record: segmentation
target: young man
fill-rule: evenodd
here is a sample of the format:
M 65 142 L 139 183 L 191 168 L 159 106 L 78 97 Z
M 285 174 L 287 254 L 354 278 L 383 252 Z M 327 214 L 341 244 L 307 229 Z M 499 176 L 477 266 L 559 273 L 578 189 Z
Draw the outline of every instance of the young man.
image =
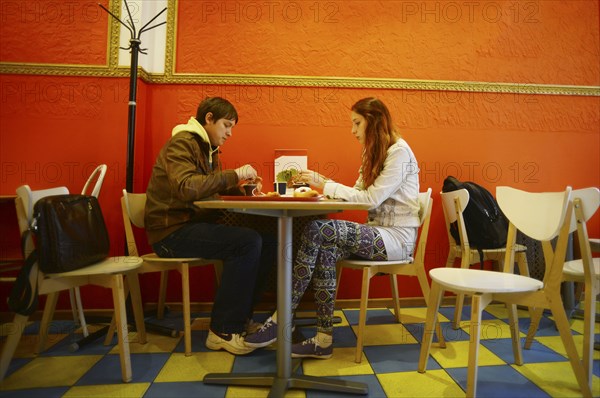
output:
M 249 228 L 230 226 L 217 223 L 221 212 L 217 210 L 199 209 L 192 202 L 212 197 L 218 194 L 241 195 L 240 186 L 258 176 L 253 166 L 245 165 L 236 169 L 222 170 L 219 161 L 219 148 L 232 134 L 232 129 L 238 122 L 238 113 L 229 101 L 218 97 L 204 99 L 199 105 L 196 117 L 191 117 L 187 124 L 179 125 L 172 130 L 172 136 L 158 154 L 147 189 L 147 199 L 145 211 L 145 224 L 148 240 L 157 254 L 162 257 L 199 257 L 223 260 L 223 274 L 214 302 L 206 346 L 213 350 L 224 349 L 234 354 L 246 354 L 255 349 L 244 345 L 247 324 L 251 318 L 253 304 L 258 301 L 259 289 L 255 286 L 264 280 L 270 268 L 276 261 L 276 242 Z

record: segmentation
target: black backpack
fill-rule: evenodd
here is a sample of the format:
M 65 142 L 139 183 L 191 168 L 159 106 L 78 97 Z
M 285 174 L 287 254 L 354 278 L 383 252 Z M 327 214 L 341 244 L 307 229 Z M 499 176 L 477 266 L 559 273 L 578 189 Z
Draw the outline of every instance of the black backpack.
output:
M 478 250 L 482 269 L 483 267 L 483 249 L 493 249 L 505 247 L 507 239 L 508 225 L 508 220 L 502 212 L 492 194 L 485 188 L 473 182 L 462 182 L 452 176 L 448 176 L 444 181 L 443 185 L 442 192 L 449 192 L 465 188 L 469 193 L 469 201 L 463 213 L 466 230 L 470 246 Z M 460 238 L 456 221 L 450 225 L 450 233 L 460 245 Z

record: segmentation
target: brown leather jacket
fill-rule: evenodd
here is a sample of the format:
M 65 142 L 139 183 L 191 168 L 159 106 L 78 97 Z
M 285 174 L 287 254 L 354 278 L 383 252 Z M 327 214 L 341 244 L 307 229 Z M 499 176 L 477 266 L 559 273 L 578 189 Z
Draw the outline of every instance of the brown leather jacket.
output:
M 148 241 L 151 245 L 165 238 L 188 222 L 216 222 L 221 212 L 217 210 L 201 209 L 193 205 L 194 201 L 210 198 L 218 194 L 237 195 L 241 194 L 238 184 L 238 177 L 234 170 L 221 170 L 218 151 L 212 155 L 212 166 L 209 161 L 210 144 L 204 141 L 196 134 L 185 131 L 174 134 L 161 150 L 156 160 L 147 189 L 147 198 L 145 210 L 145 225 Z

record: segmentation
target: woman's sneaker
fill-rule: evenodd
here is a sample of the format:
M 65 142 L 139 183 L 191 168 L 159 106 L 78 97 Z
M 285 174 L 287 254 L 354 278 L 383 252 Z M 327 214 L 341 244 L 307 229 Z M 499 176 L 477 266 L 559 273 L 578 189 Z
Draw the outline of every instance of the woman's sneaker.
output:
M 319 345 L 314 337 L 295 344 L 293 344 L 291 348 L 292 354 L 292 358 L 307 358 L 328 359 L 332 357 L 333 347 L 333 343 L 328 347 L 324 348 Z
M 219 334 L 215 333 L 210 329 L 208 335 L 206 342 L 206 348 L 213 350 L 220 350 L 222 349 L 236 355 L 244 355 L 254 351 L 255 348 L 247 346 L 244 342 L 244 337 L 239 334 Z
M 246 335 L 254 334 L 255 333 L 262 327 L 262 323 L 255 321 L 251 318 L 247 320 L 246 325 Z
M 246 336 L 245 340 L 245 344 L 249 347 L 256 348 L 260 348 L 265 347 L 271 344 L 277 340 L 277 322 L 276 324 L 270 316 L 261 327 L 254 333 Z

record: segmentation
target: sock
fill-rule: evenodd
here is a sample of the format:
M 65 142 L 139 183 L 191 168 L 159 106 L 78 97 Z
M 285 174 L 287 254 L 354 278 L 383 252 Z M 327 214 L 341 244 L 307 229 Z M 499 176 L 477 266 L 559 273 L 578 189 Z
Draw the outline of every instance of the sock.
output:
M 319 346 L 325 348 L 329 347 L 332 344 L 333 340 L 333 335 L 328 333 L 317 331 L 315 338 L 316 341 Z
M 273 322 L 277 323 L 277 312 L 275 311 L 272 315 L 271 317 L 273 321 Z

